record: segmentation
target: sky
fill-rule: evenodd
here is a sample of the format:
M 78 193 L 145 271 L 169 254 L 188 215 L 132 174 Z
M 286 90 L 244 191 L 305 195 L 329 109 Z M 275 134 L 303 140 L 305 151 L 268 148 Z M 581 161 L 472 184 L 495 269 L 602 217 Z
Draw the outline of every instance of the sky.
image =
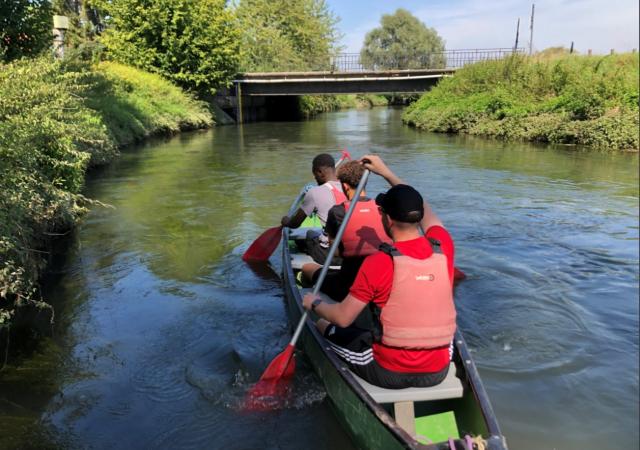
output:
M 529 29 L 532 3 L 535 3 L 533 38 L 533 51 L 553 46 L 570 47 L 572 40 L 576 50 L 584 54 L 591 48 L 595 54 L 604 54 L 613 49 L 617 52 L 629 51 L 639 47 L 639 11 L 638 0 L 424 0 L 386 0 L 326 0 L 329 7 L 340 19 L 338 26 L 343 35 L 342 43 L 345 52 L 360 52 L 366 32 L 380 25 L 380 19 L 383 14 L 391 14 L 398 8 L 405 8 L 428 26 L 434 28 L 444 40 L 446 49 L 492 48 L 514 47 L 517 21 L 520 17 L 520 30 L 519 47 L 528 48 L 530 34 Z

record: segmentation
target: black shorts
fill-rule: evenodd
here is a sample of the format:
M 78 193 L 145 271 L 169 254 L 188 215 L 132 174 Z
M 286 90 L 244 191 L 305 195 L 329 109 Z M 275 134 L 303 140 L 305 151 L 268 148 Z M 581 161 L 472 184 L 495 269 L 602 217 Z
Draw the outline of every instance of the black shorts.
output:
M 306 251 L 313 259 L 313 260 L 319 264 L 324 264 L 329 251 L 329 248 L 322 245 L 320 241 L 319 236 L 317 232 L 309 231 L 305 239 L 305 245 Z M 336 255 L 332 259 L 331 266 L 340 266 L 342 263 L 342 258 Z
M 340 302 L 348 295 L 349 290 L 355 279 L 364 258 L 344 258 L 340 270 L 329 270 L 321 287 L 320 290 L 334 300 Z M 322 269 L 318 269 L 314 273 L 312 279 L 314 285 L 316 283 Z
M 328 340 L 333 351 L 346 363 L 350 370 L 365 380 L 374 385 L 390 389 L 400 389 L 410 387 L 427 387 L 436 385 L 442 382 L 448 374 L 449 364 L 442 370 L 438 372 L 412 373 L 404 373 L 391 371 L 379 365 L 374 359 L 372 350 L 373 338 L 371 331 L 351 326 L 344 329 L 331 324 L 325 331 L 324 337 Z

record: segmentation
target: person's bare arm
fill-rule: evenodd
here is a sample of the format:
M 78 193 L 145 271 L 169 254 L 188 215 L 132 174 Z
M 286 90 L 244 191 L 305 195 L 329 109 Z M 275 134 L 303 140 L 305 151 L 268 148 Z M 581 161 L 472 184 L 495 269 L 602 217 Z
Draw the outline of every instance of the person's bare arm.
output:
M 315 307 L 315 311 L 319 316 L 342 328 L 346 327 L 352 324 L 360 313 L 366 307 L 366 303 L 359 300 L 349 294 L 341 303 L 331 303 L 324 301 Z M 307 310 L 311 310 L 312 302 L 319 297 L 313 295 L 312 293 L 307 293 L 303 299 L 303 305 Z
M 281 220 L 281 225 L 287 227 L 294 229 L 299 227 L 305 219 L 307 217 L 305 212 L 301 209 L 299 209 L 291 216 L 283 216 Z
M 392 186 L 399 184 L 407 184 L 396 175 L 390 169 L 379 156 L 370 154 L 363 156 L 360 160 L 367 169 L 381 176 Z M 441 221 L 425 199 L 424 202 L 424 216 L 421 223 L 423 230 L 427 230 L 430 226 L 438 225 L 444 227 Z

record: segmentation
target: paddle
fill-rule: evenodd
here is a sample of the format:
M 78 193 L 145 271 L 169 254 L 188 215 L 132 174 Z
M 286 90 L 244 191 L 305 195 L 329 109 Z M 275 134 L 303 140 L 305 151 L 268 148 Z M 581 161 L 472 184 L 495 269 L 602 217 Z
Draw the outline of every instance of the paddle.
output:
M 280 226 L 269 228 L 256 239 L 245 252 L 242 257 L 243 261 L 266 261 L 276 249 L 280 241 L 283 227 L 281 224 Z M 307 186 L 305 186 L 294 203 L 292 209 L 289 214 L 290 215 L 294 212 L 295 208 L 308 189 Z M 342 151 L 342 155 L 336 164 L 336 168 L 346 159 L 352 158 L 346 149 Z
M 295 360 L 293 356 L 296 344 L 301 333 L 309 312 L 305 311 L 299 321 L 291 340 L 283 352 L 276 356 L 268 366 L 255 386 L 249 390 L 245 404 L 245 408 L 255 410 L 265 410 L 272 406 L 278 406 L 277 397 L 286 392 L 287 382 L 293 375 L 295 370 Z M 333 258 L 348 222 L 358 202 L 353 201 L 345 215 L 335 238 L 332 243 L 317 281 L 313 289 L 313 295 L 317 295 L 329 269 L 329 263 Z M 366 169 L 357 187 L 353 198 L 358 199 L 367 181 L 370 172 Z M 263 401 L 264 397 L 271 398 L 270 402 Z

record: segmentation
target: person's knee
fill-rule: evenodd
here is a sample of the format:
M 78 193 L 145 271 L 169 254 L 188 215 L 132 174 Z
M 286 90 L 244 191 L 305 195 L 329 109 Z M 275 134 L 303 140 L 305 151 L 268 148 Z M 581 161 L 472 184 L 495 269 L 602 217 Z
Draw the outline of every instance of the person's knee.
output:
M 315 263 L 308 263 L 303 265 L 301 270 L 305 279 L 310 282 L 313 281 L 313 277 L 316 271 L 322 267 L 319 264 Z

